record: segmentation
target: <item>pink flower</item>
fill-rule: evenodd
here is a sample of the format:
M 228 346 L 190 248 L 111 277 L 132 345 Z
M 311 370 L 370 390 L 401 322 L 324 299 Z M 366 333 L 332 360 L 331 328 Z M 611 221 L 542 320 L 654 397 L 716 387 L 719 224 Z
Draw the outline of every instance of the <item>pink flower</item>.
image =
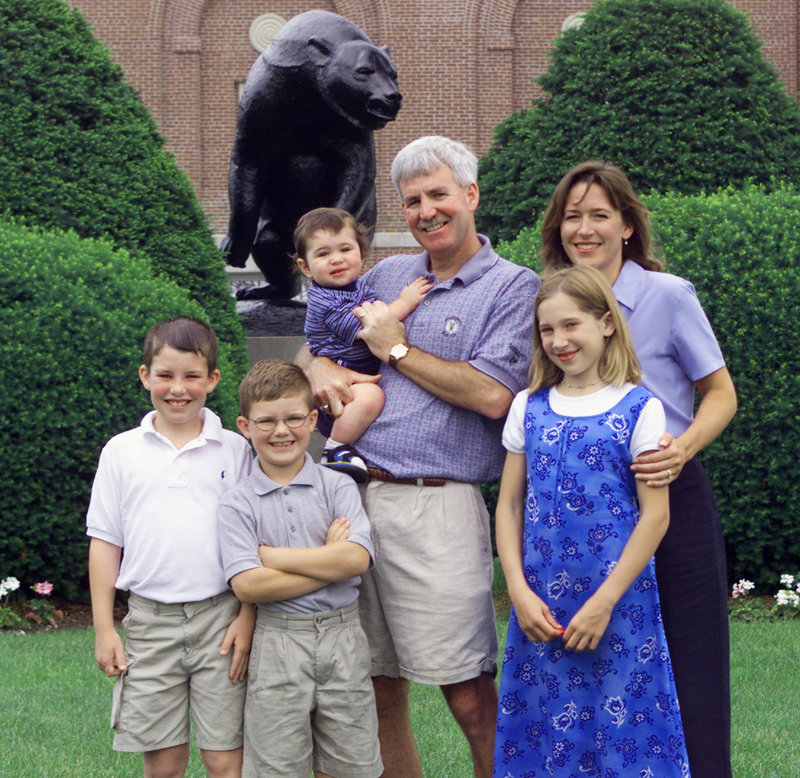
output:
M 32 588 L 36 594 L 43 595 L 50 595 L 53 590 L 53 584 L 47 581 L 36 583 Z

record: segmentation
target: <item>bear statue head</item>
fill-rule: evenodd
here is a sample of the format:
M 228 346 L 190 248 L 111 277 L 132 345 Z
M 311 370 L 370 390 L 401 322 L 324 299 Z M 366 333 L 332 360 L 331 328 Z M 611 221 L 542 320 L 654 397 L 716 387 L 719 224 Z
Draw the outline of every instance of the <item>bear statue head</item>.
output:
M 333 46 L 322 38 L 312 37 L 308 42 L 310 57 L 315 63 L 320 92 L 327 105 L 351 123 L 363 129 L 378 130 L 396 118 L 402 103 L 402 97 L 397 84 L 397 73 L 389 56 L 388 47 L 379 48 L 366 40 L 353 40 Z

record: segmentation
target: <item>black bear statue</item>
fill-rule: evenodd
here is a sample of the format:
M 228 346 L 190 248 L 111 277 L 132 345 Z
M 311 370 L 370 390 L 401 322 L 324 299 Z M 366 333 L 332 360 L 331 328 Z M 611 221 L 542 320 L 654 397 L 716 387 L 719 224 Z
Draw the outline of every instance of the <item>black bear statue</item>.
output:
M 316 9 L 293 17 L 278 33 L 252 66 L 241 98 L 237 129 L 229 167 L 230 220 L 227 234 L 221 245 L 227 264 L 243 268 L 250 253 L 269 285 L 240 291 L 239 298 L 287 300 L 296 294 L 300 286 L 290 256 L 293 250 L 292 235 L 300 215 L 313 208 L 327 206 L 346 209 L 373 232 L 376 220 L 374 132 L 396 118 L 402 101 L 388 47 L 377 47 L 357 25 L 337 14 Z

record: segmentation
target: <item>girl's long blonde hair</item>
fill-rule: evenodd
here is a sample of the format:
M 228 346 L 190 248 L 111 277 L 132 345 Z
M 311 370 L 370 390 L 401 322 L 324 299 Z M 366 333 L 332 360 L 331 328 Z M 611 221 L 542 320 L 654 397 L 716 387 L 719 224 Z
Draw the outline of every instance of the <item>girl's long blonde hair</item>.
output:
M 529 373 L 529 391 L 533 393 L 539 389 L 552 387 L 563 380 L 563 371 L 551 361 L 544 350 L 539 329 L 539 305 L 559 293 L 563 293 L 573 300 L 580 310 L 600 320 L 608 311 L 614 326 L 614 332 L 606 338 L 605 349 L 598 366 L 598 375 L 601 380 L 619 387 L 626 382 L 640 384 L 642 373 L 634 351 L 628 326 L 606 278 L 597 269 L 586 266 L 572 266 L 546 274 L 536 298 L 533 337 L 534 354 Z

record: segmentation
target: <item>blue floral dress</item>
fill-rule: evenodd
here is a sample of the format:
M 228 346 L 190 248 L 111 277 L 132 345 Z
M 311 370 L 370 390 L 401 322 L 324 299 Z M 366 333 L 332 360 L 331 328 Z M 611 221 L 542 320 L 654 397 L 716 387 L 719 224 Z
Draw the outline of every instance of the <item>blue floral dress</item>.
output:
M 564 651 L 560 638 L 546 643 L 532 643 L 523 633 L 512 609 L 502 670 L 495 750 L 494 778 L 536 778 L 540 776 L 571 778 L 669 778 L 690 775 L 674 682 L 661 619 L 654 567 L 652 559 L 615 608 L 609 625 L 596 651 Z M 571 417 L 556 414 L 549 404 L 549 390 L 541 390 L 528 399 L 524 418 L 527 491 L 523 532 L 523 566 L 527 582 L 565 628 L 582 604 L 595 592 L 619 558 L 639 516 L 631 470 L 630 437 L 650 393 L 637 386 L 611 409 L 595 416 Z

